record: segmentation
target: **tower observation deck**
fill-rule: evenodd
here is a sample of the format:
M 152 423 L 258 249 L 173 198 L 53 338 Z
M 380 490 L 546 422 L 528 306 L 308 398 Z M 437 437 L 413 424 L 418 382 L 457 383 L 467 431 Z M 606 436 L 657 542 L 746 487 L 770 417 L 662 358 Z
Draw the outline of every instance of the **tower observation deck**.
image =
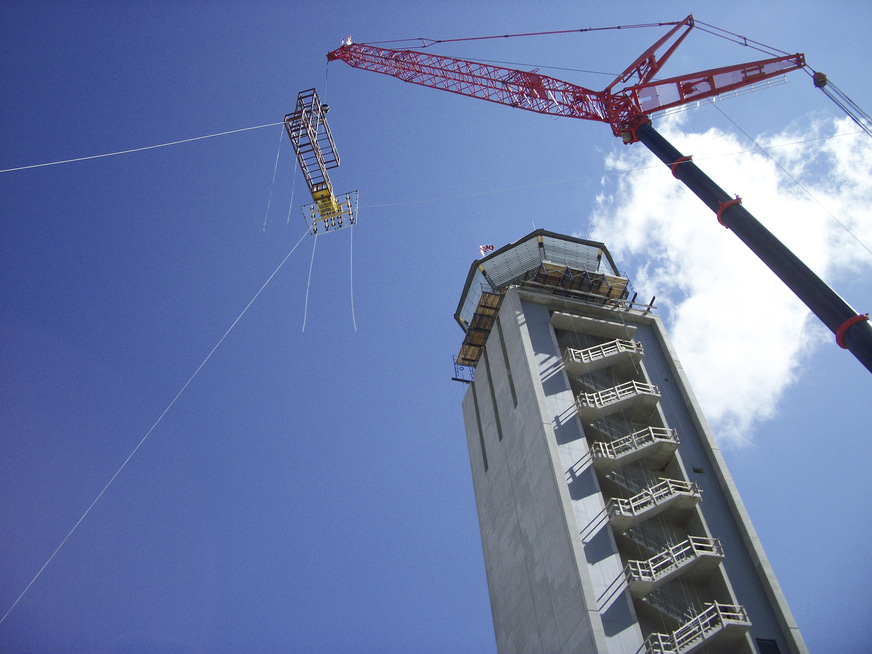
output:
M 600 303 L 606 303 L 625 300 L 628 294 L 628 280 L 620 276 L 612 259 L 601 243 L 564 236 L 538 229 L 518 242 L 505 246 L 477 262 L 470 270 L 455 318 L 467 334 L 456 361 L 460 365 L 476 366 L 505 290 L 513 284 Z

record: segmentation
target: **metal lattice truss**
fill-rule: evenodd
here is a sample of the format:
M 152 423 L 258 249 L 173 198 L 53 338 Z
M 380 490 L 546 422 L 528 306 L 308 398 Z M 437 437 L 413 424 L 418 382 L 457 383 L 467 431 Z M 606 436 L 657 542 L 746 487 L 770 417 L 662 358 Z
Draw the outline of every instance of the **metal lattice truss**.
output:
M 284 125 L 296 154 L 314 203 L 302 207 L 303 214 L 311 221 L 313 236 L 321 226 L 324 230 L 337 229 L 355 224 L 357 216 L 357 191 L 347 192 L 336 198 L 327 170 L 340 166 L 340 159 L 326 117 L 328 105 L 322 104 L 315 88 L 298 93 L 295 111 L 284 118 Z
M 624 72 L 602 91 L 596 91 L 544 75 L 536 71 L 524 71 L 411 50 L 395 50 L 349 42 L 327 55 L 329 61 L 340 60 L 353 67 L 389 75 L 408 82 L 544 114 L 597 121 L 610 124 L 615 135 L 635 140 L 631 132 L 637 125 L 647 120 L 646 114 L 665 110 L 719 95 L 805 67 L 804 54 L 795 54 L 718 68 L 656 81 L 654 77 L 695 25 L 692 16 L 688 16 L 637 58 Z

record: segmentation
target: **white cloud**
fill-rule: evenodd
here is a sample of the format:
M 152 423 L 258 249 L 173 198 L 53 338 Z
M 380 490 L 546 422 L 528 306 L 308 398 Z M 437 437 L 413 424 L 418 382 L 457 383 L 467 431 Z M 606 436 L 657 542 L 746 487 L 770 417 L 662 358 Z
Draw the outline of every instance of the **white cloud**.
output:
M 635 287 L 645 299 L 655 294 L 676 349 L 709 420 L 726 443 L 738 445 L 749 441 L 755 424 L 772 416 L 779 398 L 795 379 L 803 359 L 815 345 L 832 336 L 803 305 L 734 235 L 718 224 L 713 214 L 639 143 L 608 157 L 603 186 L 592 221 L 593 237 L 606 243 L 618 262 L 628 266 Z M 763 153 L 750 151 L 748 140 L 713 129 L 703 133 L 685 133 L 679 119 L 673 117 L 656 128 L 684 154 L 694 154 L 694 161 L 728 193 L 740 193 L 745 207 L 825 280 L 871 267 L 872 255 L 828 214 L 832 214 L 866 244 L 872 243 L 872 223 L 860 220 L 872 205 L 872 140 L 863 134 L 836 136 L 857 130 L 850 120 L 813 122 L 800 131 L 757 138 L 805 188 L 809 194 Z

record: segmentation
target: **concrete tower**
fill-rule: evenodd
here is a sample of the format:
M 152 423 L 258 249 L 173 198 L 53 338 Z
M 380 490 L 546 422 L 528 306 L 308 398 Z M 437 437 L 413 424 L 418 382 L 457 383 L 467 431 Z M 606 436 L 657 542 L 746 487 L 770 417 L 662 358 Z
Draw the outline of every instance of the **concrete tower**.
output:
M 457 363 L 475 368 L 462 404 L 497 643 L 500 652 L 719 653 L 805 653 L 806 648 L 715 441 L 698 406 L 658 316 L 629 297 L 628 285 L 603 244 L 538 230 L 472 264 L 455 317 L 466 332 Z

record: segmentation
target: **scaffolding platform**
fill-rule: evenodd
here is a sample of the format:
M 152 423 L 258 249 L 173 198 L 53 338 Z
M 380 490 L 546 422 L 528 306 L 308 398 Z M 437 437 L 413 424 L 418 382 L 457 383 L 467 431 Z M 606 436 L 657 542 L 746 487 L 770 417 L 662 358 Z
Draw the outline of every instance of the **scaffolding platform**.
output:
M 477 307 L 467 328 L 465 336 L 458 355 L 455 361 L 458 365 L 475 367 L 480 359 L 482 350 L 493 327 L 503 298 L 503 294 L 482 291 Z

